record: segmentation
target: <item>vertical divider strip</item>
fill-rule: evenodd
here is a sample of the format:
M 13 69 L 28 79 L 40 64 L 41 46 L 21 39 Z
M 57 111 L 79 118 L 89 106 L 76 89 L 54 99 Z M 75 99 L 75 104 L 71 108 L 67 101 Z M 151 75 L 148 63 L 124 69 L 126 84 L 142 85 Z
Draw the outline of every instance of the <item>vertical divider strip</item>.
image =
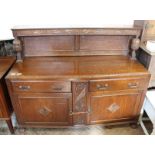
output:
M 74 48 L 75 52 L 79 52 L 80 48 L 80 35 L 75 35 L 75 43 Z

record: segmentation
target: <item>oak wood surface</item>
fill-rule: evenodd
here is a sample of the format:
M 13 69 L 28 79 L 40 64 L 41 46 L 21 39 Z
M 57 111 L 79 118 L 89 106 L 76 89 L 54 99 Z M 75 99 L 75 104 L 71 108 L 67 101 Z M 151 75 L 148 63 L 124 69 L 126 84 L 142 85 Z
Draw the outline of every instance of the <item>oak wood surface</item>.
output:
M 97 35 L 95 34 L 100 35 L 137 35 L 139 36 L 141 32 L 141 28 L 136 27 L 124 28 L 125 27 L 121 28 L 26 28 L 21 28 L 17 27 L 19 28 L 14 28 L 12 29 L 14 37 L 25 36 L 34 36 L 55 35 Z
M 114 76 L 139 76 L 148 75 L 147 71 L 138 61 L 132 60 L 128 57 L 124 56 L 88 56 L 84 57 L 52 57 L 30 58 L 26 58 L 25 57 L 24 62 L 17 62 L 13 67 L 7 76 L 7 78 L 14 79 L 31 79 L 29 80 L 46 78 L 45 79 L 49 78 L 56 79 L 69 79 L 67 80 L 76 79 L 74 80 L 83 79 L 88 78 L 86 79 L 97 78 L 111 78 Z
M 75 36 L 69 35 L 71 36 L 58 35 L 60 36 L 44 36 L 40 37 L 40 36 L 31 37 L 27 37 L 23 38 L 23 42 L 22 40 L 24 46 L 23 51 L 25 57 L 36 56 L 69 56 L 96 55 L 114 55 L 112 54 L 119 55 L 127 55 L 129 52 L 129 40 L 132 38 L 129 36 L 113 36 L 93 35 L 81 35 Z
M 146 88 L 148 84 L 148 78 L 140 77 L 142 78 L 123 78 L 113 79 L 97 80 L 90 80 L 89 89 L 89 91 L 93 92 L 98 91 L 116 91 L 121 90 L 119 91 L 124 90 L 132 90 L 136 89 L 138 90 L 142 90 Z
M 39 92 L 37 93 L 42 92 L 71 92 L 71 82 L 67 81 L 59 81 L 59 84 L 58 81 L 37 81 L 31 80 L 33 81 L 21 81 L 13 82 L 13 91 L 18 92 Z
M 131 55 L 134 59 L 135 51 L 139 46 L 139 38 L 141 34 L 141 28 L 132 27 L 128 28 L 33 28 L 20 28 L 12 29 L 15 38 L 14 43 L 14 48 L 17 52 L 17 59 L 22 61 L 24 57 L 28 57 L 33 56 L 33 57 L 40 56 L 78 56 L 101 55 Z M 135 43 L 134 46 L 131 44 Z M 137 40 L 136 41 L 131 40 Z
M 12 64 L 14 63 L 15 59 L 14 57 L 0 57 L 0 79 L 4 76 L 9 69 Z
M 15 61 L 15 58 L 13 57 L 0 57 L 0 120 L 5 120 L 8 125 L 8 129 L 9 128 L 11 133 L 14 133 L 13 127 L 11 122 L 11 118 L 12 110 L 13 112 L 12 106 L 8 92 L 4 77 L 5 77 L 5 76 Z
M 35 126 L 33 127 L 40 126 L 45 127 L 79 125 L 108 122 L 116 122 L 128 120 L 132 121 L 136 121 L 142 106 L 150 75 L 146 69 L 136 60 L 134 60 L 135 53 L 139 46 L 139 37 L 141 34 L 141 28 L 135 28 L 51 28 L 23 28 L 13 29 L 13 34 L 15 38 L 14 45 L 15 50 L 18 52 L 17 56 L 18 60 L 6 77 L 6 81 L 19 125 L 26 127 Z M 106 112 L 107 107 L 112 112 L 110 113 Z
M 20 104 L 18 105 L 20 106 L 16 105 L 15 111 L 17 114 L 17 118 L 19 123 L 24 125 L 25 124 L 33 124 L 40 125 L 38 124 L 51 125 L 62 125 L 66 126 L 68 125 L 72 125 L 72 116 L 70 116 L 70 112 L 72 108 L 72 102 L 71 93 L 66 93 L 68 94 L 62 93 L 63 94 L 58 93 L 54 94 L 44 93 L 30 93 L 28 94 L 20 94 L 16 96 L 16 104 Z
M 110 121 L 110 122 L 114 121 L 133 119 L 138 116 L 143 102 L 142 96 L 144 96 L 144 90 L 146 90 L 149 80 L 150 75 L 148 72 L 140 63 L 125 56 L 98 56 L 90 57 L 53 57 L 31 58 L 25 58 L 23 62 L 17 62 L 10 71 L 6 78 L 12 100 L 19 124 L 25 126 L 51 126 L 58 125 L 62 126 L 73 125 L 88 124 L 101 123 Z M 104 111 L 105 107 L 111 106 L 116 100 L 120 107 L 118 114 L 114 111 L 114 115 L 108 114 Z M 70 103 L 70 108 L 68 112 L 68 117 L 66 113 L 56 111 L 56 107 L 61 110 L 62 103 L 66 107 L 62 108 L 65 110 Z M 61 93 L 65 93 L 64 97 L 70 95 L 69 101 L 61 99 Z M 96 99 L 96 95 L 100 97 L 103 108 L 98 102 L 90 99 Z M 45 115 L 38 113 L 39 109 L 44 109 Z M 68 121 L 61 121 L 61 115 L 65 118 L 70 118 Z M 98 107 L 102 111 L 95 112 L 93 109 Z M 103 89 L 102 87 L 108 83 L 108 89 Z M 57 94 L 56 100 L 52 98 Z M 46 111 L 50 112 L 46 116 Z M 99 84 L 101 88 L 97 88 Z M 93 123 L 93 118 L 96 119 Z M 55 111 L 52 113 L 49 111 Z
M 137 107 L 139 104 L 141 96 L 141 93 L 136 93 L 118 94 L 111 94 L 105 95 L 97 93 L 91 93 L 89 96 L 89 103 L 91 108 L 90 115 L 90 124 L 103 123 L 104 121 L 117 119 L 124 118 L 129 118 L 133 117 L 137 115 Z

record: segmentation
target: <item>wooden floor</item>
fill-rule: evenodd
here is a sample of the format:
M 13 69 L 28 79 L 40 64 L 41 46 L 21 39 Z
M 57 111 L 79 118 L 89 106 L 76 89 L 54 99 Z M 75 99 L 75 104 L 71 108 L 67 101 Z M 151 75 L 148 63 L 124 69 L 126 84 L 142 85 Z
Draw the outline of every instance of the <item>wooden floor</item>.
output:
M 82 127 L 66 129 L 65 128 L 59 129 L 61 128 L 52 128 L 48 129 L 38 128 L 26 128 L 28 129 L 23 128 L 19 128 L 15 118 L 15 116 L 13 116 L 13 123 L 15 127 L 15 134 L 18 135 L 144 135 L 144 134 L 141 127 L 139 125 L 138 127 L 134 129 L 129 126 L 131 125 L 120 125 L 114 126 L 111 128 L 110 129 L 105 127 L 102 125 L 93 125 Z M 4 121 L 0 121 L 0 135 L 9 135 L 10 133 L 5 122 Z
M 114 127 L 110 129 L 106 128 L 101 125 L 96 125 L 94 126 L 84 127 L 80 128 L 68 129 L 62 129 L 58 128 L 50 129 L 46 129 L 30 128 L 26 129 L 20 128 L 16 128 L 15 130 L 15 134 L 18 135 L 142 135 L 144 134 L 141 128 L 139 127 L 135 129 L 133 129 L 129 126 L 120 126 Z M 0 130 L 0 135 L 6 135 L 10 134 L 7 128 L 5 127 L 1 127 Z

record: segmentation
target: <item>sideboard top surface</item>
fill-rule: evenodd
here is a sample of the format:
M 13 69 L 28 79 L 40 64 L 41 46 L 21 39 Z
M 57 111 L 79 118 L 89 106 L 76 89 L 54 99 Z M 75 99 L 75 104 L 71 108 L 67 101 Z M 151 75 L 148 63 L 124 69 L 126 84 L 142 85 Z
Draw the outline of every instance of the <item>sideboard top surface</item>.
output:
M 0 57 L 0 80 L 8 70 L 13 63 L 15 62 L 15 58 L 13 57 Z
M 27 79 L 25 78 L 32 79 L 50 78 L 61 79 L 80 79 L 89 78 L 87 79 L 96 78 L 103 78 L 121 76 L 132 76 L 149 75 L 148 71 L 138 62 L 134 60 L 131 60 L 129 57 L 125 56 L 87 56 L 85 57 L 47 57 L 35 58 L 33 57 L 25 58 L 23 62 L 17 62 L 14 66 L 11 71 L 8 75 L 7 78 L 16 79 Z

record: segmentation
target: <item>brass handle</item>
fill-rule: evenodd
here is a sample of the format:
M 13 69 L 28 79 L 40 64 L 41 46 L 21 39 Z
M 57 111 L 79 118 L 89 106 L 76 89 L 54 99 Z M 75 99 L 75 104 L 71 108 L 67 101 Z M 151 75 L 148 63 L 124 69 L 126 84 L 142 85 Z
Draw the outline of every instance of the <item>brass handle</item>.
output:
M 52 88 L 57 91 L 60 91 L 64 88 L 60 87 L 56 87 L 58 88 Z
M 28 86 L 19 86 L 19 89 L 24 90 L 28 90 L 32 87 Z
M 128 87 L 131 88 L 137 88 L 138 86 L 138 84 L 136 83 L 128 83 Z
M 100 90 L 104 90 L 108 89 L 109 85 L 108 84 L 100 85 L 102 84 L 97 84 L 97 89 Z

